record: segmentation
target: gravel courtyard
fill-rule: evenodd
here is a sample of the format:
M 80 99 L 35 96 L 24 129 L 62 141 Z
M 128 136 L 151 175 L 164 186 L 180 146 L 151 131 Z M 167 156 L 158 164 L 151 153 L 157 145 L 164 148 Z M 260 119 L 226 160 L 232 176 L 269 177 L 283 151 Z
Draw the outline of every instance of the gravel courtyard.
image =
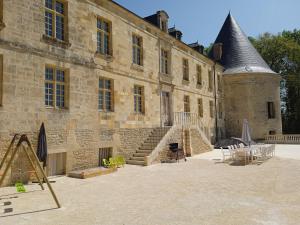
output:
M 218 151 L 194 157 L 178 164 L 160 164 L 148 167 L 131 166 L 127 165 L 114 174 L 82 180 L 65 177 L 55 178 L 56 182 L 53 186 L 63 207 L 55 210 L 55 205 L 49 191 L 41 191 L 37 185 L 32 185 L 25 187 L 31 192 L 24 194 L 15 194 L 15 188 L 0 188 L 0 225 L 12 224 L 21 225 L 25 224 L 36 225 L 162 225 L 253 225 L 257 224 L 266 225 L 285 225 L 300 224 L 300 157 L 293 159 L 293 154 L 300 155 L 300 145 L 298 152 L 293 149 L 286 154 L 279 149 L 277 157 L 270 160 L 261 165 L 237 166 L 231 166 L 219 162 L 220 155 Z M 3 214 L 4 208 L 13 208 L 13 212 Z M 11 201 L 12 205 L 3 207 L 4 201 Z

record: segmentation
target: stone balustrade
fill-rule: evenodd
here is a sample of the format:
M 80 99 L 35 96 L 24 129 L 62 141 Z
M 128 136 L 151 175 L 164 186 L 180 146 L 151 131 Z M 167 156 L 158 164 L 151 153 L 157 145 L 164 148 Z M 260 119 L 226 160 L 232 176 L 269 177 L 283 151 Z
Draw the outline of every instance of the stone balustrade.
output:
M 271 144 L 300 144 L 300 134 L 295 134 L 293 135 L 269 135 L 265 136 L 265 142 Z

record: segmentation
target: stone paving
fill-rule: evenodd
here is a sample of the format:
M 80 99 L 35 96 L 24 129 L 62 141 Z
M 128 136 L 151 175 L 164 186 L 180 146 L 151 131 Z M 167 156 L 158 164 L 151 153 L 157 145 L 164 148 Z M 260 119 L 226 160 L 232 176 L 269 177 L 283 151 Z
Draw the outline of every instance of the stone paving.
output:
M 15 194 L 15 188 L 0 188 L 0 224 L 33 225 L 140 225 L 268 225 L 300 225 L 300 158 L 290 159 L 293 154 L 300 156 L 300 151 L 295 151 L 299 146 L 294 146 L 287 150 L 277 150 L 277 157 L 269 160 L 261 165 L 235 166 L 220 163 L 220 150 L 190 158 L 185 162 L 170 164 L 160 164 L 148 167 L 128 166 L 122 168 L 116 173 L 104 176 L 81 180 L 65 177 L 58 177 L 53 185 L 63 207 L 55 210 L 55 205 L 49 191 L 40 191 L 38 185 L 25 186 L 29 192 L 24 194 Z M 13 213 L 3 213 L 4 208 L 13 208 Z M 12 205 L 3 207 L 4 201 L 10 201 Z

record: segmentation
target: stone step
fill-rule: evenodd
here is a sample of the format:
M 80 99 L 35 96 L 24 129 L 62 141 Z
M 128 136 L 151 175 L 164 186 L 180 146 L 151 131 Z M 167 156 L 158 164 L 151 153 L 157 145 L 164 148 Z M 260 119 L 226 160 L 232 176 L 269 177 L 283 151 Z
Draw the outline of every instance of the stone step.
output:
M 133 157 L 144 157 L 150 155 L 147 153 L 135 153 L 134 152 Z
M 129 158 L 131 159 L 129 160 L 139 161 L 143 161 L 144 163 L 145 159 L 144 157 L 134 156 Z
M 149 154 L 154 150 L 150 149 L 152 150 L 146 149 L 140 149 L 136 151 L 136 153 L 140 153 Z
M 153 149 L 157 146 L 157 144 L 145 143 L 143 143 L 140 148 L 146 149 L 144 148 Z
M 143 161 L 129 160 L 126 161 L 127 164 L 136 165 L 145 166 L 145 162 Z
M 148 135 L 150 136 L 146 139 L 155 138 L 161 139 L 164 135 L 165 137 L 165 133 L 161 133 L 163 134 L 154 134 Z
M 143 144 L 148 144 L 157 145 L 160 141 L 162 139 L 158 139 L 156 140 L 145 140 Z
M 139 147 L 139 150 L 144 150 L 151 151 L 156 147 L 152 145 L 150 145 L 152 146 L 148 145 L 141 145 L 143 146 Z

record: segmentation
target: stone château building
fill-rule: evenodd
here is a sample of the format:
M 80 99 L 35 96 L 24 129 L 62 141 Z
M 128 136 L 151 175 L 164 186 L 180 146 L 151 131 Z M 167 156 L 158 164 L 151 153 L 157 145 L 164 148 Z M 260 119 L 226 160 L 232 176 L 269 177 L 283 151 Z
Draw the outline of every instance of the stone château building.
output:
M 235 113 L 239 114 L 238 121 L 243 118 L 244 109 L 251 115 L 258 116 L 263 123 L 267 123 L 267 101 L 276 103 L 271 110 L 276 110 L 277 121 L 268 123 L 271 130 L 280 133 L 281 129 L 278 94 L 279 80 L 271 78 L 272 72 L 257 78 L 242 71 L 237 75 L 227 75 L 226 65 L 222 66 L 223 60 L 218 63 L 203 54 L 203 47 L 197 43 L 187 44 L 181 41 L 182 33 L 174 27 L 169 29 L 168 22 L 169 15 L 163 10 L 145 18 L 141 18 L 113 1 L 107 0 L 1 0 L 0 58 L 1 62 L 0 85 L 0 160 L 3 156 L 14 133 L 27 133 L 35 147 L 39 127 L 43 121 L 46 127 L 49 153 L 48 161 L 48 174 L 53 175 L 79 169 L 99 166 L 102 158 L 112 155 L 123 155 L 131 164 L 148 165 L 169 157 L 169 143 L 176 142 L 190 155 L 210 150 L 215 138 L 225 138 L 227 125 L 230 134 L 239 135 L 241 123 L 234 121 Z M 251 87 L 247 92 L 251 97 L 246 107 L 240 100 L 244 97 L 243 88 L 254 82 L 260 83 L 262 88 L 266 83 L 267 89 L 251 95 Z M 18 159 L 13 165 L 11 174 L 22 166 L 22 158 L 20 154 Z M 270 131 L 263 129 L 254 137 L 261 138 Z M 254 103 L 263 95 L 267 96 L 258 104 Z M 253 111 L 247 111 L 254 105 Z M 226 56 L 227 46 L 223 52 Z M 247 77 L 247 83 L 242 80 Z

